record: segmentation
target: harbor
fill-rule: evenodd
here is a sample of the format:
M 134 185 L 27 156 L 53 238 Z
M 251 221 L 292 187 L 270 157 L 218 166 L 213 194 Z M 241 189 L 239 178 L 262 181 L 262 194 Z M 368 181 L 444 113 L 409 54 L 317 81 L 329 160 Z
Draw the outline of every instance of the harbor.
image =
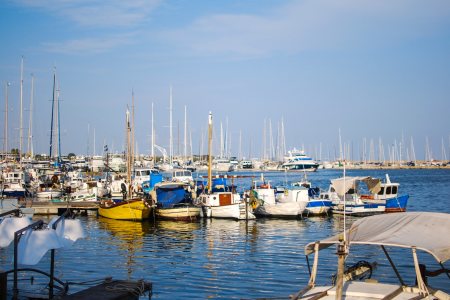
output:
M 343 227 L 343 215 L 304 216 L 296 219 L 259 218 L 254 220 L 201 219 L 196 221 L 149 220 L 140 222 L 114 220 L 94 215 L 79 215 L 86 232 L 86 238 L 78 240 L 70 251 L 57 252 L 56 276 L 62 280 L 78 282 L 103 278 L 108 275 L 116 279 L 140 280 L 144 279 L 153 283 L 153 299 L 175 298 L 179 299 L 204 298 L 240 298 L 287 297 L 298 292 L 309 281 L 308 270 L 303 251 L 307 243 L 333 235 L 341 231 Z M 425 211 L 450 213 L 446 201 L 450 176 L 449 170 L 391 170 L 390 174 L 391 180 L 399 182 L 403 190 L 407 190 L 410 195 L 408 211 Z M 397 279 L 391 271 L 382 251 L 373 246 L 366 246 L 363 252 L 372 260 L 378 262 L 379 266 L 372 276 L 380 281 L 391 281 Z M 331 252 L 321 254 L 328 266 L 318 269 L 317 282 L 324 284 L 329 281 L 337 262 L 335 253 Z M 308 174 L 308 180 L 324 188 L 331 179 L 341 174 L 341 170 L 326 170 Z M 299 179 L 297 173 L 276 173 L 264 175 L 272 182 L 284 181 L 293 182 Z M 448 278 L 444 275 L 429 279 L 430 284 L 448 293 Z M 12 248 L 1 249 L 2 271 L 11 268 Z M 403 281 L 414 284 L 414 265 L 402 265 L 397 268 L 406 275 Z M 381 177 L 377 170 L 369 171 L 353 170 L 347 172 L 348 176 L 370 175 L 374 177 Z M 436 265 L 430 256 L 420 256 L 420 261 L 433 269 Z M 401 249 L 390 252 L 392 259 L 399 260 L 407 251 Z M 49 252 L 35 268 L 48 269 Z M 47 284 L 46 279 L 34 275 L 34 285 Z M 85 287 L 73 285 L 69 288 L 71 293 L 85 289 Z M 348 226 L 362 217 L 347 217 Z M 243 179 L 242 185 L 251 185 L 251 178 Z M 40 215 L 33 218 L 48 220 L 53 217 Z M 426 180 L 434 182 L 433 186 L 423 185 Z M 20 278 L 30 278 L 31 274 L 23 273 Z M 348 264 L 352 264 L 356 258 L 349 258 Z M 19 281 L 22 285 L 28 281 Z
M 9 0 L 0 2 L 2 33 L 0 68 L 1 145 L 0 152 L 0 300 L 101 300 L 188 299 L 292 300 L 450 300 L 450 129 L 450 86 L 450 2 L 302 0 L 264 1 L 105 1 Z

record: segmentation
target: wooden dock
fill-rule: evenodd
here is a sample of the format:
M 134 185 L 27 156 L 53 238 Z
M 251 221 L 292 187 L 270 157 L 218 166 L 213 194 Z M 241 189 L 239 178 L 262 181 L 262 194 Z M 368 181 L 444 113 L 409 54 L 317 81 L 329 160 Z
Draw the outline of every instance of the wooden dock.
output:
M 90 300 L 138 300 L 139 298 L 139 294 L 149 292 L 148 296 L 151 300 L 152 292 L 152 282 L 143 281 L 135 281 L 118 280 L 108 283 L 103 283 L 95 286 L 70 295 L 68 295 L 62 298 L 64 300 L 73 300 L 77 299 Z M 129 291 L 133 290 L 133 293 L 129 292 Z
M 97 202 L 70 202 L 68 207 L 66 202 L 49 202 L 31 201 L 29 200 L 22 204 L 27 206 L 25 207 L 31 207 L 35 209 L 35 215 L 61 215 L 67 208 L 76 214 L 97 215 L 98 210 L 98 206 Z

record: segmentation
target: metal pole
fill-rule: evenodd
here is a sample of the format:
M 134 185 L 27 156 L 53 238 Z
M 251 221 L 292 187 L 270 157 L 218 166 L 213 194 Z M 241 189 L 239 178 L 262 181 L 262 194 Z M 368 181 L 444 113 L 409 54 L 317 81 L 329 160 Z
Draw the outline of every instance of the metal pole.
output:
M 402 286 L 406 286 L 406 285 L 403 281 L 395 266 L 390 257 L 388 253 L 383 245 L 381 245 L 382 248 L 390 263 L 394 270 L 394 271 L 396 274 L 399 280 L 402 285 Z
M 20 166 L 20 170 L 22 170 L 22 148 L 23 130 L 23 87 L 23 59 L 24 57 L 22 55 L 21 72 L 21 78 L 20 97 L 21 101 L 20 106 L 20 149 L 19 156 Z

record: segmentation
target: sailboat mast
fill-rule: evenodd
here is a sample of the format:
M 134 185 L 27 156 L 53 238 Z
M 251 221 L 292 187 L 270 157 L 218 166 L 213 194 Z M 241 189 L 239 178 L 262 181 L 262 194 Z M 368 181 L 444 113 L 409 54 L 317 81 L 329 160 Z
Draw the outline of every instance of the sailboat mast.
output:
M 32 158 L 34 154 L 33 147 L 33 137 L 32 133 L 33 121 L 32 122 L 33 116 L 33 96 L 34 84 L 33 75 L 32 73 L 31 90 L 31 96 L 30 111 L 29 130 L 29 138 L 28 140 L 29 148 L 27 152 L 30 153 L 30 154 Z M 31 153 L 30 151 L 31 149 Z
M 208 193 L 211 193 L 212 189 L 211 178 L 211 166 L 212 162 L 211 155 L 211 133 L 212 119 L 212 115 L 210 111 L 209 118 L 209 154 L 209 158 L 208 175 Z
M 20 168 L 22 171 L 22 149 L 23 129 L 23 86 L 23 57 L 22 55 L 21 72 L 21 77 L 20 96 L 21 101 L 20 106 L 20 150 L 19 154 Z
M 61 168 L 61 147 L 60 130 L 60 107 L 59 94 L 60 90 L 58 90 L 57 96 L 58 94 L 57 101 L 57 110 L 58 124 L 57 122 L 58 130 L 58 160 L 59 168 Z
M 132 129 L 131 127 L 132 137 L 131 143 L 132 153 L 131 159 L 132 163 L 134 161 L 135 153 L 135 138 L 134 131 L 135 131 L 134 124 L 134 91 L 132 91 Z
M 154 126 L 153 109 L 153 101 L 152 103 L 152 143 L 151 154 L 153 162 L 153 164 L 155 159 L 154 154 Z
M 6 85 L 6 93 L 5 112 L 5 119 L 4 138 L 4 144 L 3 153 L 7 153 L 8 151 L 7 143 L 8 137 L 8 91 L 10 83 L 7 82 Z M 7 156 L 5 160 L 7 161 Z
M 131 194 L 131 157 L 130 138 L 130 133 L 131 131 L 129 117 L 129 109 L 127 105 L 126 121 L 127 131 L 127 167 L 128 191 L 129 199 L 132 195 Z
M 50 140 L 50 145 L 49 158 L 50 160 L 52 156 L 52 152 L 53 134 L 53 128 L 54 110 L 55 99 L 56 87 L 56 67 L 54 67 L 54 78 L 53 91 L 52 108 L 51 121 Z
M 87 159 L 89 156 L 89 143 L 90 139 L 89 132 L 89 121 L 88 124 L 88 128 L 87 143 Z
M 189 125 L 190 129 L 189 127 L 190 131 L 189 129 L 190 135 L 190 148 L 191 162 L 193 162 L 193 158 L 192 139 L 191 128 L 191 124 Z
M 225 145 L 224 149 L 225 155 L 228 159 L 228 116 L 226 117 L 226 121 L 225 138 Z
M 187 108 L 185 104 L 185 114 L 184 131 L 184 161 L 186 164 L 187 150 Z
M 170 164 L 172 164 L 173 148 L 173 143 L 172 126 L 172 85 L 170 85 L 170 143 L 169 160 Z

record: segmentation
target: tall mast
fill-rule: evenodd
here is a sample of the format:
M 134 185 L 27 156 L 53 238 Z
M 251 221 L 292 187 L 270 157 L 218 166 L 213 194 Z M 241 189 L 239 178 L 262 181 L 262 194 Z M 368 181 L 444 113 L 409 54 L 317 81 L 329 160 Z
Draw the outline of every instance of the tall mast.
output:
M 60 107 L 59 102 L 60 104 L 59 98 L 59 94 L 60 90 L 58 90 L 57 97 L 57 112 L 58 124 L 57 122 L 58 130 L 58 160 L 59 168 L 61 168 L 61 147 L 60 130 Z
M 7 153 L 8 151 L 7 143 L 8 137 L 8 91 L 10 83 L 7 82 L 6 85 L 6 93 L 5 112 L 5 119 L 4 138 L 4 144 L 3 153 Z M 6 159 L 5 159 L 6 161 L 8 160 Z
M 191 124 L 189 125 L 190 129 L 189 132 L 190 130 L 190 148 L 191 162 L 193 162 L 193 156 L 192 145 L 192 141 L 191 128 Z
M 223 155 L 224 143 L 223 139 L 223 135 L 222 120 L 221 122 L 221 135 L 220 139 L 221 137 L 220 145 L 221 149 L 220 150 L 220 156 L 222 159 Z
M 228 159 L 228 116 L 226 117 L 226 121 L 225 138 L 225 145 L 224 149 L 225 155 Z
M 240 131 L 239 144 L 238 157 L 238 161 L 240 161 L 241 157 L 241 129 Z
M 31 95 L 30 112 L 29 127 L 28 142 L 28 146 L 27 153 L 30 153 L 31 157 L 35 156 L 34 155 L 33 146 L 32 125 L 33 126 L 32 120 L 33 118 L 33 89 L 34 87 L 33 82 L 34 82 L 33 78 L 33 74 L 32 73 L 31 90 Z M 30 151 L 31 148 L 31 152 Z
M 339 135 L 340 151 L 340 160 L 341 162 L 343 158 L 342 147 L 341 136 L 340 127 L 339 130 Z
M 184 162 L 186 162 L 187 150 L 187 108 L 185 104 L 185 116 L 184 133 Z
M 134 91 L 132 91 L 132 129 L 131 127 L 132 137 L 131 143 L 132 153 L 131 159 L 132 163 L 134 161 L 135 153 L 134 149 L 135 147 L 135 138 L 134 131 L 135 133 L 134 122 Z
M 270 146 L 269 155 L 269 160 L 273 160 L 273 156 L 274 150 L 273 145 L 274 147 L 273 143 L 272 130 L 271 122 L 271 118 L 269 118 L 269 148 Z
M 131 162 L 130 135 L 131 127 L 130 129 L 129 113 L 129 109 L 127 105 L 126 121 L 127 131 L 127 170 L 128 188 L 128 192 L 129 198 L 132 196 L 131 191 Z M 94 132 L 95 134 L 95 130 L 94 128 Z
M 153 101 L 152 103 L 152 143 L 151 154 L 153 162 L 154 162 L 155 159 L 154 154 L 154 127 L 153 110 Z
M 228 152 L 229 150 L 228 157 L 229 159 L 231 156 L 231 133 L 230 131 L 229 145 L 229 149 Z
M 170 85 L 170 143 L 169 160 L 170 164 L 172 164 L 173 148 L 173 143 L 172 126 L 172 85 Z
M 93 155 L 94 157 L 96 153 L 95 142 L 96 138 L 95 137 L 95 127 L 94 130 L 94 139 L 93 143 L 94 149 Z
M 212 117 L 211 113 L 210 111 L 209 118 L 209 154 L 209 158 L 208 175 L 208 193 L 210 194 L 212 190 L 211 177 L 211 166 L 212 162 L 211 155 L 211 135 Z
M 89 157 L 89 142 L 90 138 L 89 133 L 89 121 L 88 124 L 88 128 L 87 143 L 87 157 Z
M 55 99 L 56 87 L 56 67 L 54 67 L 54 78 L 53 91 L 52 108 L 51 121 L 50 140 L 50 145 L 49 158 L 50 160 L 52 156 L 52 152 L 53 134 L 53 128 L 54 110 Z
M 23 57 L 22 55 L 21 72 L 21 78 L 20 95 L 20 99 L 21 103 L 20 104 L 20 150 L 19 154 L 20 168 L 22 171 L 22 149 L 23 129 L 23 86 Z

